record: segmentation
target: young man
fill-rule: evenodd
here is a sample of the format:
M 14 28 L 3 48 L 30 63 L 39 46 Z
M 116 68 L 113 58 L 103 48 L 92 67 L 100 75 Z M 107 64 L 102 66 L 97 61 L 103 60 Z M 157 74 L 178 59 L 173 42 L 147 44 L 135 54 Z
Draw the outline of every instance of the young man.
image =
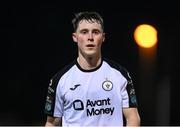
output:
M 78 49 L 78 58 L 73 62 L 61 70 L 51 79 L 48 90 L 45 109 L 47 116 L 46 126 L 54 126 L 58 125 L 69 126 L 123 126 L 123 113 L 126 120 L 128 126 L 140 126 L 140 119 L 137 108 L 137 104 L 134 87 L 130 76 L 128 72 L 122 67 L 116 63 L 112 61 L 106 59 L 102 57 L 101 52 L 101 46 L 105 39 L 105 35 L 103 25 L 103 19 L 98 13 L 94 12 L 79 12 L 72 21 L 74 29 L 74 33 L 72 35 L 73 40 L 77 43 Z

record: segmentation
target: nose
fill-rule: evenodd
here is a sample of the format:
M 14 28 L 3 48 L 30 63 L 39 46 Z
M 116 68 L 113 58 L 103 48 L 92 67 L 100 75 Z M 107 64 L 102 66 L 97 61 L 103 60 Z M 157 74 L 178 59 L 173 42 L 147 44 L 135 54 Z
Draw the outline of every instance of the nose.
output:
M 93 41 L 94 40 L 93 35 L 94 34 L 90 33 L 88 35 L 88 39 L 89 41 Z

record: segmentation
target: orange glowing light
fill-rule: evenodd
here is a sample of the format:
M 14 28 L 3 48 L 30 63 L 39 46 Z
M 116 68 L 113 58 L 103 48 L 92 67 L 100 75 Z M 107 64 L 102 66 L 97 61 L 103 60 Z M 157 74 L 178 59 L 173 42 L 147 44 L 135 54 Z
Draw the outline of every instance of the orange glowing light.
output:
M 152 26 L 147 24 L 143 24 L 138 26 L 137 27 L 135 30 L 134 34 L 134 38 L 137 44 L 142 47 L 145 48 L 150 48 L 152 47 L 156 44 L 158 39 L 157 38 L 157 30 Z

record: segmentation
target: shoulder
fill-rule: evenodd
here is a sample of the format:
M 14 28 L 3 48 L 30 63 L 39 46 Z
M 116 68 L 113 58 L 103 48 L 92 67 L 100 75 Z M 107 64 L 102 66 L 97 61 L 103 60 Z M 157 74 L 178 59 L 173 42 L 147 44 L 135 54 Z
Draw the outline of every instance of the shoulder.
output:
M 62 68 L 56 73 L 54 75 L 51 79 L 50 83 L 54 84 L 58 84 L 59 81 L 61 77 L 73 67 L 76 63 L 75 59 L 74 61 L 70 63 Z
M 74 61 L 70 63 L 65 66 L 58 71 L 52 78 L 54 80 L 59 79 L 61 77 L 68 71 L 76 64 L 76 61 Z
M 130 79 L 131 78 L 127 69 L 119 64 L 118 62 L 105 58 L 103 58 L 104 61 L 112 68 L 113 68 L 121 73 L 126 79 Z

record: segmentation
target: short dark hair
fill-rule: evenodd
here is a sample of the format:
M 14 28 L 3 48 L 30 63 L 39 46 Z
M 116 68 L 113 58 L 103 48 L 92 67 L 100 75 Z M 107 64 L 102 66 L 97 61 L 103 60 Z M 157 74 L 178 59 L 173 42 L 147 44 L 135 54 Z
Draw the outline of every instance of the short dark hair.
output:
M 92 23 L 95 22 L 99 23 L 101 25 L 103 32 L 104 30 L 104 25 L 102 16 L 98 13 L 96 12 L 90 12 L 84 11 L 86 12 L 82 12 L 76 13 L 74 19 L 72 21 L 73 26 L 74 30 L 75 31 L 76 31 L 80 21 L 85 20 Z

